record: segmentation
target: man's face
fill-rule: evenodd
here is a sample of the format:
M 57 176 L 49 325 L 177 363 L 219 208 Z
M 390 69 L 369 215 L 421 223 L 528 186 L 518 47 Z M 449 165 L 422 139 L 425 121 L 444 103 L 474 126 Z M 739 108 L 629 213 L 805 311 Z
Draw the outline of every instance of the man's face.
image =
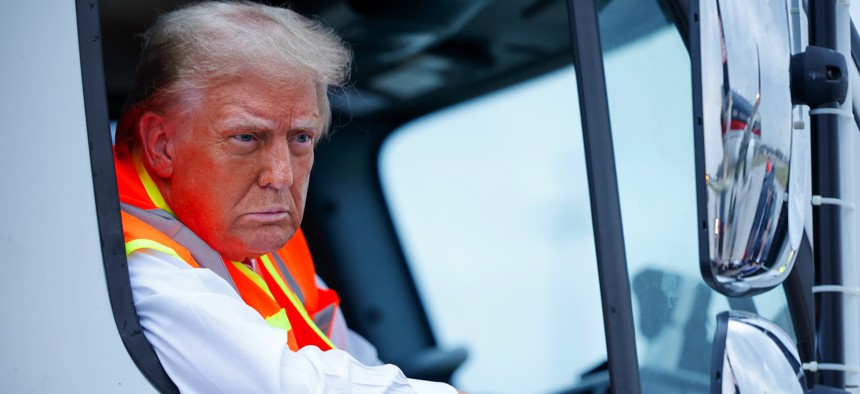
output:
M 178 218 L 212 247 L 233 261 L 256 257 L 281 248 L 293 235 L 301 223 L 309 177 L 314 158 L 314 145 L 322 131 L 315 84 L 311 80 L 297 79 L 288 84 L 277 84 L 256 77 L 241 79 L 237 78 L 213 84 L 206 92 L 198 109 L 186 114 L 174 110 L 165 117 L 174 139 L 174 166 L 165 197 Z

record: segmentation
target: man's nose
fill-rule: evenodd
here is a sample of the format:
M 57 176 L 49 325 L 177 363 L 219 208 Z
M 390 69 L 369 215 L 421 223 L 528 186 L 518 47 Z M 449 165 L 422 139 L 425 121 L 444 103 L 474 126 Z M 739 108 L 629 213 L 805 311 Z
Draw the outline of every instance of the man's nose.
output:
M 294 179 L 292 170 L 290 153 L 287 147 L 278 146 L 271 149 L 264 155 L 263 166 L 258 182 L 261 187 L 272 187 L 279 190 L 284 190 L 289 188 L 292 184 Z

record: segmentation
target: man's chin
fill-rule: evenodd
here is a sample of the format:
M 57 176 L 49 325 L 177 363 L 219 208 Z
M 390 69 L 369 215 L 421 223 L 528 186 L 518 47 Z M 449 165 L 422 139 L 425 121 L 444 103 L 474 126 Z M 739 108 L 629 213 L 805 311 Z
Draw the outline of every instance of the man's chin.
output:
M 283 228 L 286 226 L 262 226 L 249 231 L 244 232 L 234 235 L 233 242 L 228 242 L 234 247 L 226 248 L 220 250 L 221 254 L 233 261 L 241 261 L 247 258 L 256 258 L 262 255 L 279 250 L 289 241 L 296 232 L 289 227 Z
M 268 253 L 277 251 L 285 246 L 294 233 L 292 232 L 278 236 L 274 234 L 267 234 L 268 236 L 263 239 L 258 239 L 254 242 L 247 244 L 248 257 L 255 258 Z

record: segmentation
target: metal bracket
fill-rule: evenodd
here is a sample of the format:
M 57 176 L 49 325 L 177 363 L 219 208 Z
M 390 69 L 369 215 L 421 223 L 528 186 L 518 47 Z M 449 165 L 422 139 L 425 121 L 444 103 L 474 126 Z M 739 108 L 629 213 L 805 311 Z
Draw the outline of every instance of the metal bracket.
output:
M 838 108 L 818 108 L 812 109 L 809 112 L 810 115 L 837 115 L 845 117 L 853 120 L 854 116 L 853 112 L 847 110 L 843 110 Z
M 810 203 L 814 206 L 829 205 L 837 205 L 853 211 L 857 209 L 854 203 L 850 201 L 836 198 L 823 197 L 819 195 L 813 195 Z
M 803 369 L 809 371 L 814 372 L 822 370 L 827 371 L 840 371 L 847 372 L 856 373 L 860 374 L 860 367 L 854 366 L 850 366 L 842 364 L 828 363 L 819 363 L 815 361 L 810 362 L 802 364 Z
M 854 288 L 845 286 L 837 285 L 819 285 L 817 286 L 813 286 L 812 289 L 813 293 L 833 292 L 853 295 L 860 296 L 860 288 Z

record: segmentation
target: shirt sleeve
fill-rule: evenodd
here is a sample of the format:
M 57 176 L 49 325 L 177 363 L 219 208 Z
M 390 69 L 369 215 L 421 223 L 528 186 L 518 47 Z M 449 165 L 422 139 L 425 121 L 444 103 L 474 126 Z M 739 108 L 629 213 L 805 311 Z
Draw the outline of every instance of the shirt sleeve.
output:
M 245 304 L 229 284 L 207 269 L 195 269 L 175 257 L 151 250 L 139 250 L 128 256 L 129 270 L 135 306 L 145 335 L 154 348 L 166 371 L 182 393 L 353 393 L 357 394 L 390 393 L 455 394 L 456 390 L 447 384 L 408 379 L 394 365 L 366 366 L 342 350 L 335 349 L 324 352 L 312 345 L 293 353 L 286 345 L 286 334 L 283 330 L 270 327 L 258 313 Z

